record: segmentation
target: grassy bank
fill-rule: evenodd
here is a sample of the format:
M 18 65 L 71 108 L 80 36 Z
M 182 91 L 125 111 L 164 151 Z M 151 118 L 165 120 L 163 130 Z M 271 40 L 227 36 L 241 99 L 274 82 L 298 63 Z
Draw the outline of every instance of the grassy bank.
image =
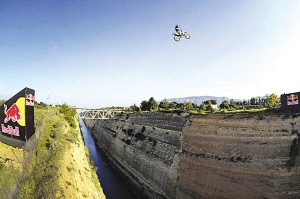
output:
M 80 132 L 79 126 L 75 109 L 70 108 L 65 105 L 61 107 L 35 107 L 36 141 L 29 147 L 34 149 L 30 154 L 22 150 L 13 148 L 9 150 L 21 151 L 17 154 L 20 158 L 19 164 L 15 163 L 15 170 L 19 169 L 17 178 L 14 177 L 10 168 L 11 163 L 1 163 L 0 172 L 1 180 L 4 173 L 6 181 L 7 186 L 12 187 L 10 193 L 8 191 L 4 192 L 6 188 L 0 184 L 0 190 L 3 198 L 13 197 L 22 199 L 39 198 L 105 198 L 96 175 L 96 170 L 89 158 L 88 152 L 84 145 Z
M 21 178 L 20 177 L 23 171 L 23 167 L 21 163 L 22 161 L 23 163 L 23 150 L 14 148 L 0 142 L 0 198 L 4 198 L 7 199 L 12 198 L 16 198 L 15 190 L 19 188 L 18 187 L 17 181 Z

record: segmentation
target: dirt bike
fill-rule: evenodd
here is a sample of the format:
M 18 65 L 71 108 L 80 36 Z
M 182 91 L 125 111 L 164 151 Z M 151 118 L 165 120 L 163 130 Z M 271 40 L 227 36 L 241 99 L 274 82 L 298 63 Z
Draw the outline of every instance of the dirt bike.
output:
M 178 42 L 178 40 L 179 42 L 181 38 L 184 37 L 187 39 L 190 39 L 190 35 L 186 32 L 183 32 L 180 27 L 180 30 L 175 33 L 173 33 L 174 37 L 174 40 Z

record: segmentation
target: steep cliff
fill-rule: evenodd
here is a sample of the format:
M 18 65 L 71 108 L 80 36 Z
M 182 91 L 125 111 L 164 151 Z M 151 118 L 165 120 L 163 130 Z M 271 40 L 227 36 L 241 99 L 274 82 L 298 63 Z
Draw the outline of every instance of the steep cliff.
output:
M 186 119 L 176 115 L 171 115 L 160 113 L 142 113 L 144 114 L 135 113 L 126 118 L 126 115 L 118 119 L 106 120 L 86 121 L 87 126 L 92 127 L 92 134 L 100 147 L 110 159 L 117 170 L 125 179 L 135 193 L 140 197 L 157 199 L 162 198 L 176 198 L 179 155 L 181 144 L 181 134 L 182 128 Z
M 123 116 L 117 119 L 108 120 L 86 121 L 88 126 L 93 129 L 93 135 L 102 149 L 126 178 L 136 192 L 140 195 L 145 195 L 151 198 L 185 198 L 189 199 L 210 198 L 300 198 L 299 138 L 300 118 L 273 114 L 247 114 L 223 115 L 219 114 L 182 117 L 175 115 L 159 113 L 136 113 L 128 116 Z
M 299 159 L 298 154 L 299 148 L 298 131 L 300 128 L 300 118 L 295 118 L 275 115 L 257 114 L 237 114 L 235 115 L 207 115 L 190 117 L 183 131 L 183 150 L 180 156 L 180 164 L 178 188 L 178 194 L 179 198 L 189 198 L 184 196 L 188 196 L 192 198 L 300 198 L 300 180 Z

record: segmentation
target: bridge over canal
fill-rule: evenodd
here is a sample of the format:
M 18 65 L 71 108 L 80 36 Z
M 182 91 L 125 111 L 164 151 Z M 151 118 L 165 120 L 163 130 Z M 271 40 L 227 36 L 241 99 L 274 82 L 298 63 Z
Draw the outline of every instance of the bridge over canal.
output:
M 122 109 L 93 109 L 81 108 L 77 108 L 78 114 L 80 118 L 89 119 L 109 119 L 115 117 L 117 114 L 127 112 L 129 111 Z

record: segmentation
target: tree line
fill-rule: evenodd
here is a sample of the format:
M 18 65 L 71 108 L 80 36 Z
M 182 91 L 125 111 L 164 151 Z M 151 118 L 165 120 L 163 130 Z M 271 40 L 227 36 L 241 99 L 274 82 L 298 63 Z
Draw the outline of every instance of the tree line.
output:
M 152 96 L 149 100 L 145 100 L 141 102 L 140 107 L 135 104 L 131 106 L 130 105 L 129 111 L 170 111 L 174 110 L 189 111 L 199 112 L 210 111 L 215 111 L 215 106 L 216 108 L 217 104 L 216 100 L 209 100 L 205 101 L 200 105 L 198 106 L 197 104 L 190 102 L 187 101 L 182 103 L 174 102 L 170 102 L 165 99 L 158 103 Z
M 226 109 L 228 110 L 232 109 L 236 109 L 240 107 L 247 107 L 270 108 L 274 108 L 277 103 L 280 102 L 279 98 L 276 94 L 272 93 L 271 95 L 267 95 L 260 97 L 262 96 L 253 97 L 249 100 L 248 101 L 244 100 L 242 101 L 238 101 L 230 100 L 230 102 L 229 102 L 226 100 L 221 103 L 219 107 L 222 109 Z
M 165 99 L 158 103 L 152 96 L 149 100 L 143 100 L 140 104 L 140 106 L 134 105 L 130 106 L 129 111 L 133 112 L 138 111 L 171 111 L 178 110 L 182 111 L 199 113 L 210 112 L 215 112 L 220 109 L 223 110 L 227 110 L 234 111 L 238 109 L 264 108 L 274 108 L 277 102 L 279 102 L 279 98 L 276 94 L 272 93 L 271 95 L 266 95 L 263 97 L 252 97 L 250 100 L 236 101 L 232 99 L 229 101 L 225 100 L 218 106 L 216 100 L 208 100 L 203 102 L 199 105 L 188 101 L 181 103 L 174 102 L 170 102 Z

